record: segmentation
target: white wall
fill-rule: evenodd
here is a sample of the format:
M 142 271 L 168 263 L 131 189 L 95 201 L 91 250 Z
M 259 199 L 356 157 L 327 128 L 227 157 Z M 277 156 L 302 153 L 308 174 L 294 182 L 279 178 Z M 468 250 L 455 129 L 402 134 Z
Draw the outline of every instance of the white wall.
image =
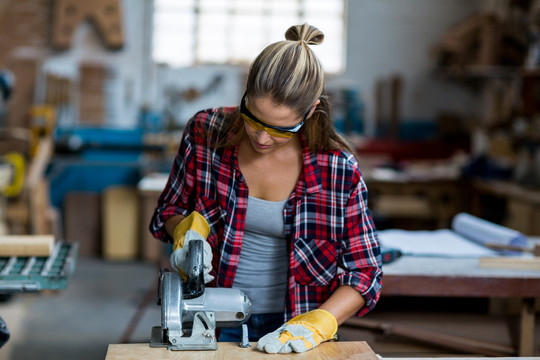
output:
M 342 81 L 359 88 L 362 92 L 365 104 L 366 131 L 369 136 L 374 133 L 374 96 L 375 83 L 378 78 L 387 78 L 394 74 L 400 74 L 404 79 L 401 103 L 401 118 L 404 123 L 408 120 L 421 121 L 434 121 L 438 111 L 446 109 L 468 112 L 476 112 L 478 98 L 461 87 L 437 78 L 433 71 L 434 62 L 430 56 L 430 51 L 450 26 L 462 20 L 491 1 L 471 0 L 348 0 L 347 71 L 335 81 Z
M 166 126 L 183 127 L 192 116 L 197 112 L 204 109 L 223 106 L 235 106 L 240 103 L 242 92 L 245 86 L 244 81 L 246 68 L 241 66 L 227 66 L 209 65 L 207 66 L 198 66 L 187 68 L 180 68 L 158 67 L 155 72 L 156 76 L 155 83 L 156 92 L 153 104 L 153 109 L 166 109 L 165 115 Z M 193 98 L 187 99 L 181 95 L 191 91 L 196 94 Z M 166 96 L 171 89 L 178 96 L 170 97 Z M 173 102 L 167 99 L 173 98 Z M 219 76 L 220 81 L 216 81 Z

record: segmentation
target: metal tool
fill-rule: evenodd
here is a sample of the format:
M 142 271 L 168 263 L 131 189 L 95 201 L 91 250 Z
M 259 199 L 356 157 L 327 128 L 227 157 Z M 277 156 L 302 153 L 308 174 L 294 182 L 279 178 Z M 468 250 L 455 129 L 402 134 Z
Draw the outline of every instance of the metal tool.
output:
M 381 247 L 381 252 L 383 265 L 391 262 L 402 256 L 404 254 L 399 249 L 389 248 L 382 246 Z
M 251 346 L 249 341 L 249 337 L 248 328 L 246 324 L 243 324 L 242 327 L 242 339 L 240 343 L 239 342 L 239 346 L 243 348 L 247 348 Z
M 163 269 L 160 272 L 158 288 L 158 305 L 161 305 L 161 326 L 156 326 L 152 328 L 150 347 L 166 347 L 170 350 L 217 350 L 217 343 L 215 331 L 217 327 L 235 327 L 240 326 L 248 320 L 251 314 L 251 303 L 248 297 L 239 289 L 227 288 L 205 288 L 203 277 L 203 240 L 191 240 L 189 244 L 189 265 L 187 273 L 187 281 L 182 281 L 180 274 Z

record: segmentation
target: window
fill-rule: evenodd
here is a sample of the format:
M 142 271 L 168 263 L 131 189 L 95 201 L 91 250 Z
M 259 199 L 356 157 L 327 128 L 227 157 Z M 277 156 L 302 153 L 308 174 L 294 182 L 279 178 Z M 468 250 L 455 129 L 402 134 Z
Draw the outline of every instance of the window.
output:
M 344 71 L 345 47 L 345 0 L 155 0 L 154 18 L 153 57 L 155 61 L 177 67 L 205 64 L 249 64 L 265 46 L 277 41 L 284 40 L 284 34 L 288 27 L 295 24 L 308 23 L 317 27 L 325 34 L 325 41 L 320 45 L 312 47 L 320 59 L 327 73 L 338 73 Z

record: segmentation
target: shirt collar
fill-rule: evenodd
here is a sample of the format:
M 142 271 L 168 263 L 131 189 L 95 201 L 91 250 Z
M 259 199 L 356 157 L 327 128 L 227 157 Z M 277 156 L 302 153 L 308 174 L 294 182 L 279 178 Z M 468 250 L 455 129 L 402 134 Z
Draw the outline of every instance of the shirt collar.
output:
M 299 134 L 303 155 L 303 169 L 302 173 L 303 181 L 305 185 L 304 191 L 307 193 L 314 193 L 318 192 L 322 190 L 322 183 L 319 165 L 317 161 L 317 154 L 310 152 L 308 146 L 303 129 Z
M 304 187 L 297 188 L 297 191 L 302 191 L 308 193 L 315 193 L 322 190 L 322 183 L 319 165 L 317 159 L 317 154 L 310 152 L 308 146 L 303 129 L 298 134 L 302 148 L 303 165 L 301 179 Z M 222 157 L 222 162 L 231 166 L 237 166 L 238 145 L 225 148 Z

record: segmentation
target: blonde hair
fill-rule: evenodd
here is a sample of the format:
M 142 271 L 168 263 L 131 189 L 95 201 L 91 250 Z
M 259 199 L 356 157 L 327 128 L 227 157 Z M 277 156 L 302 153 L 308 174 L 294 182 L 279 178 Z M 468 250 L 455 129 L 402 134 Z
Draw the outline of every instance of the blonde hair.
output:
M 322 43 L 325 35 L 315 27 L 304 24 L 290 27 L 285 34 L 286 40 L 272 44 L 265 48 L 253 62 L 248 75 L 246 90 L 248 98 L 268 96 L 277 104 L 287 106 L 297 110 L 302 115 L 310 109 L 321 96 L 324 90 L 324 71 L 317 57 L 308 45 L 317 45 Z
M 292 26 L 285 33 L 286 40 L 274 43 L 266 47 L 256 58 L 250 66 L 246 86 L 246 94 L 248 98 L 269 97 L 275 104 L 287 106 L 297 111 L 299 118 L 303 116 L 320 100 L 313 114 L 306 122 L 302 130 L 305 135 L 309 150 L 313 152 L 344 149 L 354 154 L 349 144 L 335 129 L 330 115 L 331 109 L 328 97 L 325 93 L 325 76 L 322 65 L 309 45 L 320 45 L 324 39 L 324 34 L 314 26 L 304 24 Z M 236 135 L 231 139 L 218 143 L 218 147 L 238 143 L 244 134 L 243 123 L 237 110 L 229 117 L 230 123 L 223 127 L 221 131 Z

